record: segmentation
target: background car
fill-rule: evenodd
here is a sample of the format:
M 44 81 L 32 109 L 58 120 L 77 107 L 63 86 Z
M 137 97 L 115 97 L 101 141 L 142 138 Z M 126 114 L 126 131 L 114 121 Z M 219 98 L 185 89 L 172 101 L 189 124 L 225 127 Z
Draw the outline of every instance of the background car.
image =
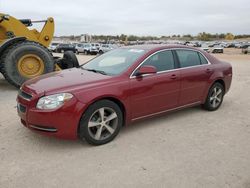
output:
M 105 53 L 116 48 L 117 48 L 117 46 L 113 44 L 101 44 L 99 51 L 100 54 Z
M 246 54 L 250 53 L 250 46 L 246 47 L 248 48 L 242 48 L 242 53 Z
M 56 51 L 56 47 L 61 43 L 57 43 L 53 42 L 49 45 L 49 48 L 48 46 L 49 51 L 54 52 Z
M 224 52 L 224 48 L 220 45 L 216 45 L 212 48 L 211 52 L 214 53 L 223 53 Z
M 83 43 L 79 43 L 75 45 L 76 53 L 78 54 L 86 52 L 84 51 L 85 47 L 84 49 L 84 44 Z
M 207 44 L 202 44 L 200 48 L 201 49 L 209 53 L 210 52 L 209 48 Z
M 225 48 L 235 48 L 235 43 L 227 43 L 225 46 Z
M 95 55 L 99 53 L 100 45 L 101 44 L 95 43 L 88 43 L 84 44 L 84 52 L 87 56 L 87 54 Z
M 76 49 L 74 45 L 72 44 L 59 44 L 56 48 L 56 50 L 55 51 L 59 53 L 62 53 L 66 51 L 71 51 L 75 53 L 76 51 Z

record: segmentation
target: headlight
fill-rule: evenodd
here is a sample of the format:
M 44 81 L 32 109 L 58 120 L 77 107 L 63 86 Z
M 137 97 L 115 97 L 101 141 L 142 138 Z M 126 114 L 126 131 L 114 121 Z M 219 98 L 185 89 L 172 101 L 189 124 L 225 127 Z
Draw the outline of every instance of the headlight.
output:
M 65 101 L 70 100 L 73 96 L 72 94 L 68 93 L 58 93 L 60 94 L 56 94 L 42 97 L 43 98 L 40 98 L 36 106 L 39 109 L 54 109 L 59 107 L 63 105 Z

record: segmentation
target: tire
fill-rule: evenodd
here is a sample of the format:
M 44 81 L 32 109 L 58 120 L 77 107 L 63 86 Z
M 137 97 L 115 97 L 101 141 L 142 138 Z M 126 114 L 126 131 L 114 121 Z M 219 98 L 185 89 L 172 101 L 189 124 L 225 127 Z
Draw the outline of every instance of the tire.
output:
M 63 56 L 63 60 L 64 58 L 66 65 L 67 63 L 67 68 L 72 68 L 76 67 L 77 68 L 79 67 L 79 63 L 75 54 L 73 53 L 75 52 L 69 51 L 65 51 Z
M 11 46 L 6 50 L 4 52 L 1 59 L 2 65 L 2 72 L 5 78 L 9 83 L 18 88 L 27 80 L 34 77 L 47 73 L 55 71 L 54 70 L 54 59 L 50 52 L 49 52 L 47 48 L 44 47 L 37 43 L 29 41 L 25 41 L 17 43 Z M 30 66 L 34 66 L 34 65 L 38 66 L 38 70 L 37 71 L 32 73 L 33 74 L 26 74 L 28 65 L 24 63 L 25 59 L 26 58 L 32 58 L 32 62 L 35 62 Z M 22 71 L 21 73 L 20 70 L 22 70 Z M 26 68 L 26 72 L 24 70 L 25 70 Z M 32 71 L 35 69 L 31 70 Z
M 214 111 L 218 109 L 221 105 L 222 104 L 225 92 L 225 90 L 223 86 L 223 85 L 218 82 L 215 82 L 209 90 L 206 100 L 207 101 L 203 104 L 203 108 L 209 111 Z
M 88 55 L 88 51 L 85 50 L 84 53 L 86 55 Z
M 76 50 L 76 54 L 79 54 L 79 52 L 80 51 Z
M 99 54 L 103 54 L 103 51 L 101 50 L 100 49 Z
M 100 100 L 89 106 L 89 107 L 83 115 L 80 121 L 79 130 L 79 136 L 81 140 L 86 140 L 89 144 L 96 145 L 100 145 L 105 144 L 113 140 L 118 134 L 122 126 L 123 120 L 123 115 L 119 106 L 115 103 L 109 100 Z M 109 117 L 112 118 L 110 121 L 107 120 Z M 102 117 L 101 114 L 105 114 Z M 105 120 L 100 120 L 103 119 Z

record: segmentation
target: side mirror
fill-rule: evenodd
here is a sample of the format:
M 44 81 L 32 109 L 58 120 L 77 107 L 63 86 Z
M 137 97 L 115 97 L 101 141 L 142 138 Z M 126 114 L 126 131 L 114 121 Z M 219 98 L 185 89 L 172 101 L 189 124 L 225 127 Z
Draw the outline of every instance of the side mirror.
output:
M 136 76 L 140 76 L 146 74 L 153 74 L 157 73 L 156 67 L 147 65 L 143 66 L 142 66 L 139 68 L 137 73 Z

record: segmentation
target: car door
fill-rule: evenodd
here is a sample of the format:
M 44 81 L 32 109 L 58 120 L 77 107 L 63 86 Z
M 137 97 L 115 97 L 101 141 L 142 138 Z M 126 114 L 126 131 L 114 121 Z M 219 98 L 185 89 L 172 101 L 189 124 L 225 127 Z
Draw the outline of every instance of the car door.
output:
M 180 106 L 186 105 L 194 103 L 199 102 L 201 101 L 208 83 L 208 81 L 213 71 L 210 65 L 205 57 L 199 52 L 191 50 L 179 49 L 181 50 L 176 50 L 177 57 L 179 62 L 181 81 L 180 102 Z
M 135 70 L 130 79 L 130 89 L 131 95 L 130 102 L 132 114 L 131 113 L 132 119 L 134 119 L 169 109 L 174 108 L 178 106 L 178 102 L 180 91 L 180 75 L 179 70 L 175 69 L 176 67 L 173 54 L 171 50 L 163 50 L 156 53 L 150 56 Z M 136 71 L 139 67 L 145 65 L 150 65 L 156 67 L 158 73 L 141 76 L 140 77 L 136 76 Z

